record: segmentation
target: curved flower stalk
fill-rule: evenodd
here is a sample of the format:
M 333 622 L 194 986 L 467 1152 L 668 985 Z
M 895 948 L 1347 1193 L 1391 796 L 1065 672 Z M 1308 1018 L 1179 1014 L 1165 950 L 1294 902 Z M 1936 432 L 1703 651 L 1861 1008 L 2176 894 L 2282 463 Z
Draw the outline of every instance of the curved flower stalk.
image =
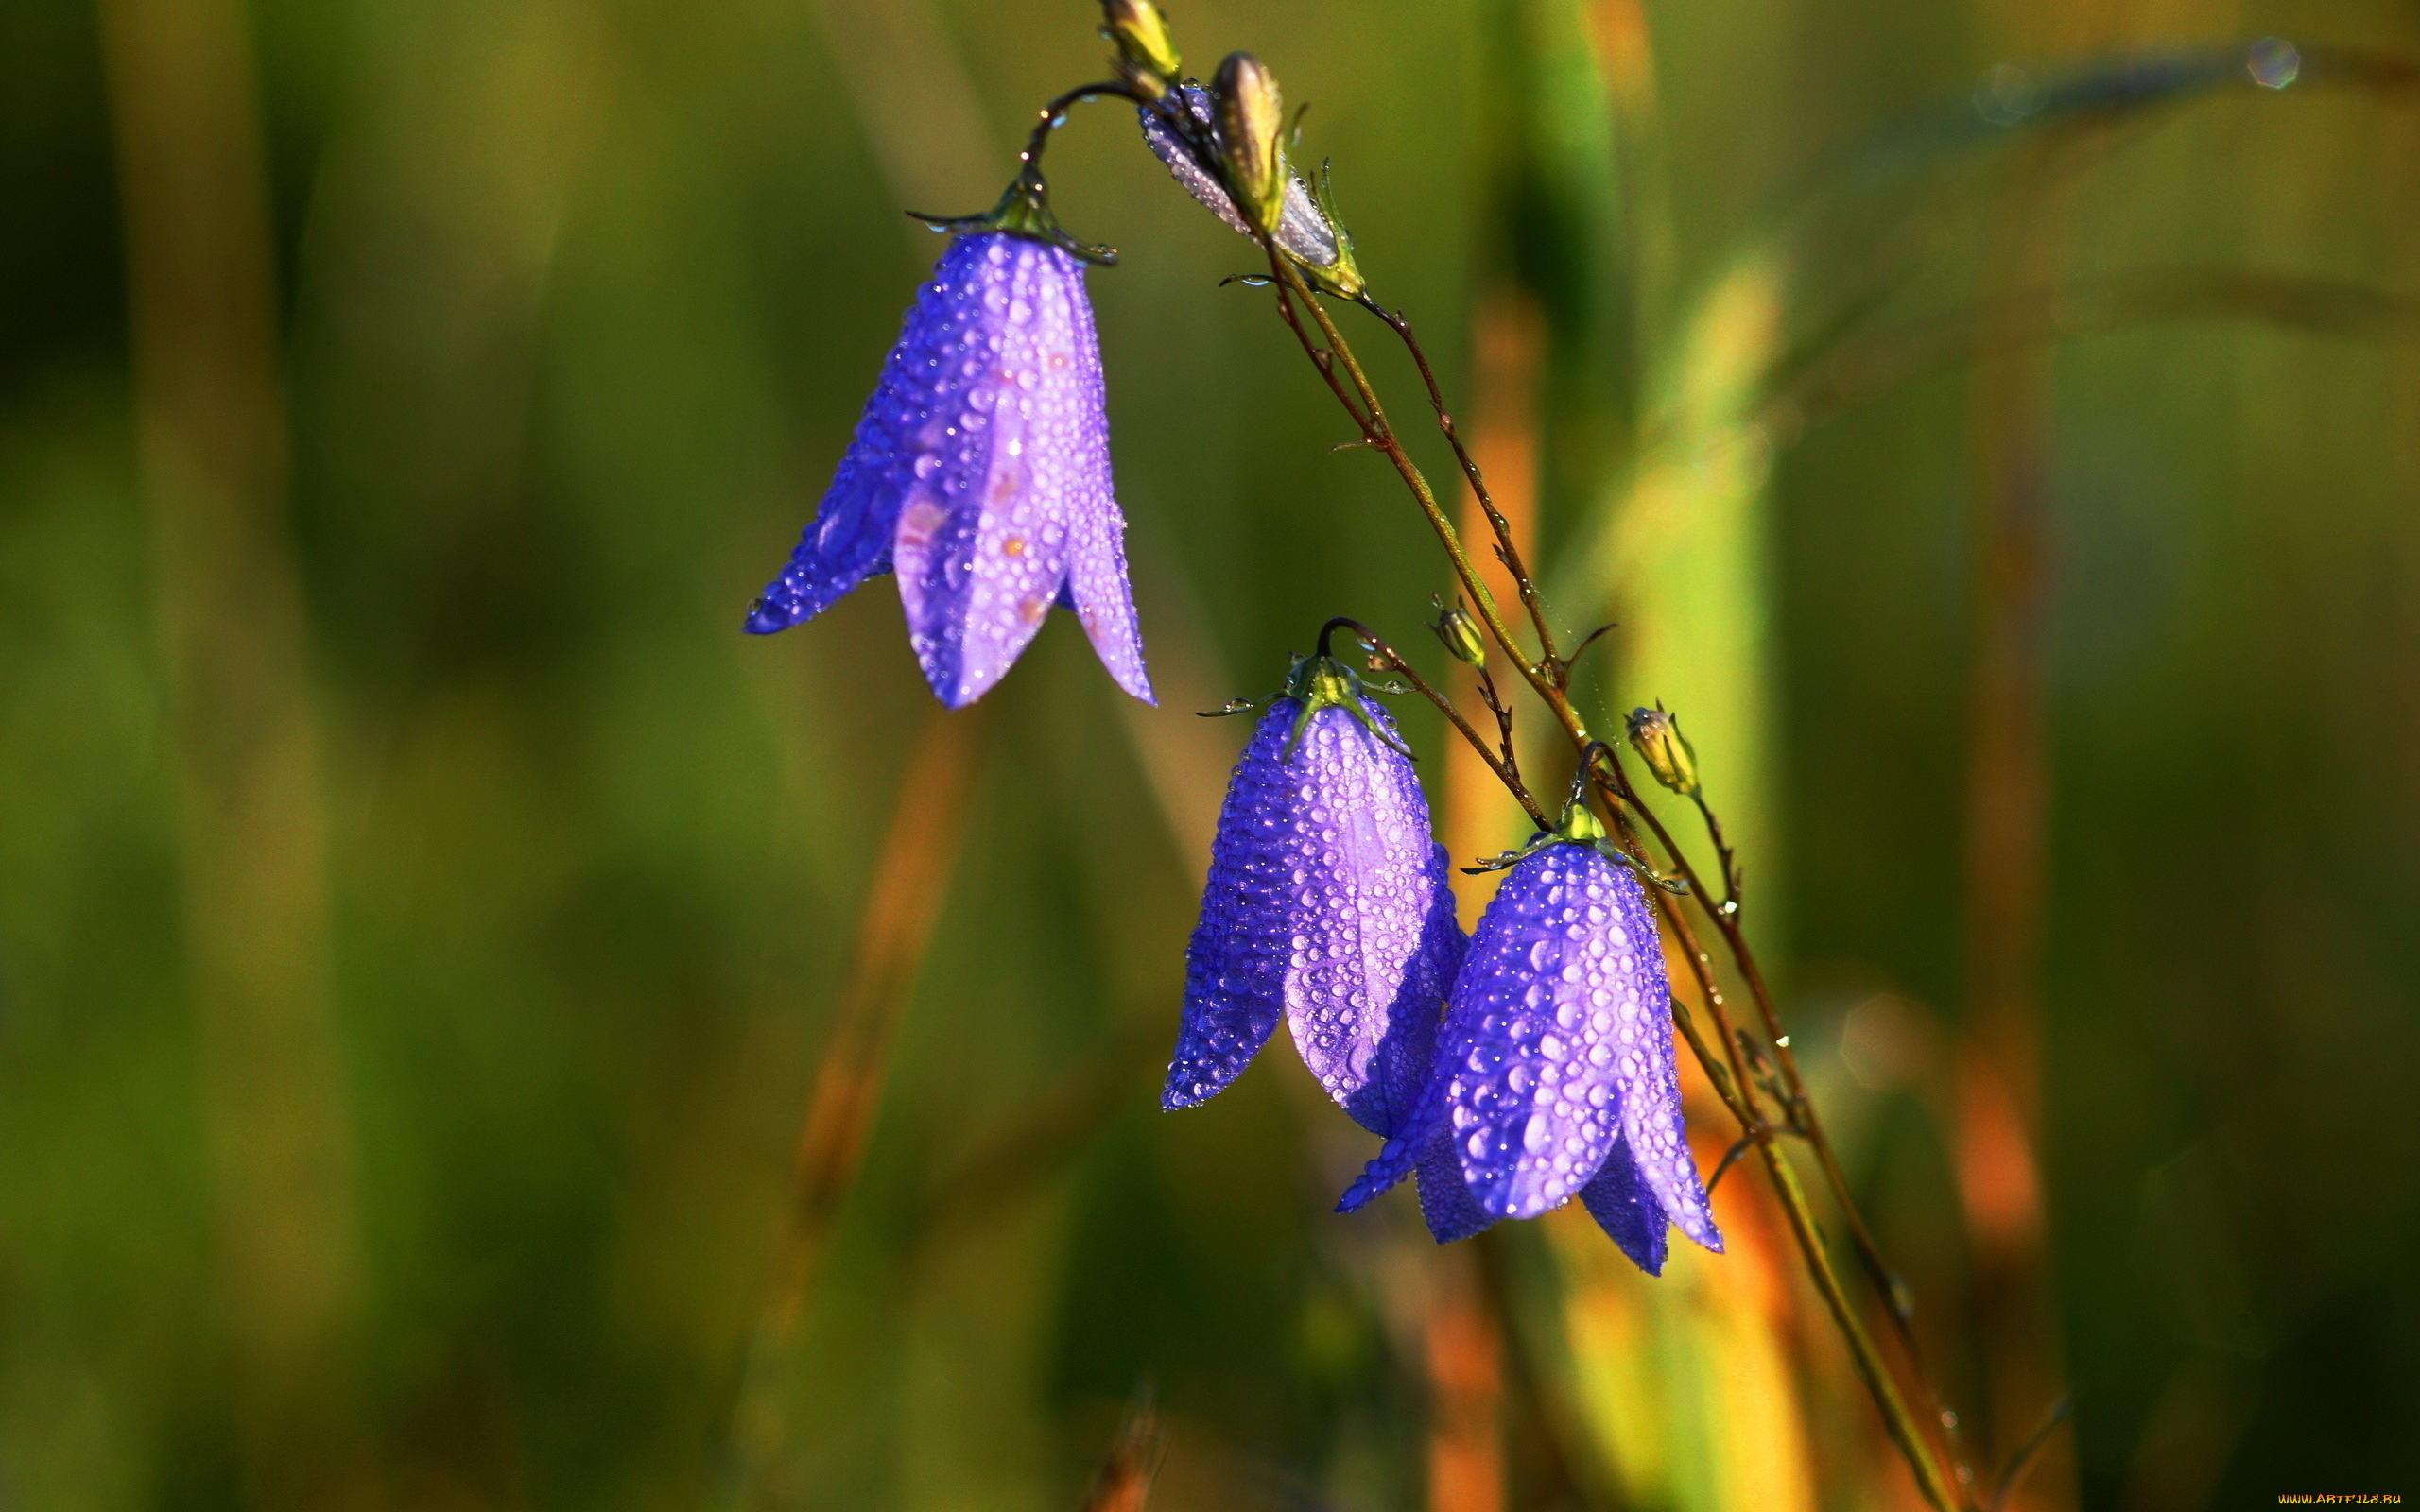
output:
M 1114 497 L 1098 352 L 1080 259 L 1064 247 L 1010 232 L 980 231 L 959 237 L 918 295 L 832 483 L 789 562 L 750 611 L 746 629 L 769 634 L 810 619 L 874 573 L 895 571 L 914 652 L 935 694 L 950 708 L 963 707 L 993 687 L 1031 640 L 1053 604 L 1074 610 L 1110 676 L 1133 697 L 1152 702 L 1123 552 L 1124 521 Z
M 1188 946 L 1184 1012 L 1162 1101 L 1167 1109 L 1194 1106 L 1224 1090 L 1285 1017 L 1304 1062 L 1332 1099 L 1373 1133 L 1394 1133 L 1425 1080 L 1441 1008 L 1465 944 L 1445 880 L 1446 855 L 1431 837 L 1426 800 L 1390 719 L 1350 669 L 1323 654 L 1297 662 L 1286 693 L 1270 703 L 1236 767 L 1221 813 L 1199 923 Z
M 1685 1142 L 1674 1055 L 1670 999 L 1654 917 L 1632 865 L 1608 854 L 1602 829 L 1582 803 L 1574 802 L 1560 827 L 1518 860 L 1483 916 L 1454 983 L 1429 1081 L 1419 1107 L 1339 1205 L 1353 1211 L 1417 1168 L 1425 1214 L 1442 1241 L 1497 1219 L 1533 1217 L 1578 1196 L 1630 1258 L 1651 1275 L 1663 1267 L 1668 1222 L 1711 1251 L 1723 1247 Z

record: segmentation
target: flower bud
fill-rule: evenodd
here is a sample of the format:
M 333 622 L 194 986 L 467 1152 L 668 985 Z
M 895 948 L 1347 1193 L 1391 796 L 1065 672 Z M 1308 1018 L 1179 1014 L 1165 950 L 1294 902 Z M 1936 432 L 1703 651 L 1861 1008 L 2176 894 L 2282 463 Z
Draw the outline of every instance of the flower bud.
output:
M 1124 81 L 1154 99 L 1166 94 L 1181 76 L 1183 63 L 1168 33 L 1165 18 L 1152 0 L 1103 0 L 1104 20 L 1103 34 L 1118 47 L 1118 71 Z
M 1675 793 L 1693 798 L 1699 792 L 1699 781 L 1692 746 L 1679 730 L 1676 718 L 1659 706 L 1655 709 L 1634 708 L 1626 726 L 1629 740 L 1659 784 Z
M 1473 616 L 1459 604 L 1443 609 L 1440 619 L 1429 627 L 1455 659 L 1475 667 L 1483 667 L 1485 663 L 1485 647 Z
M 1281 219 L 1288 178 L 1280 144 L 1284 127 L 1282 95 L 1275 77 L 1250 54 L 1231 53 L 1220 64 L 1211 86 L 1214 113 L 1214 130 L 1224 173 L 1245 215 L 1264 234 L 1276 229 Z

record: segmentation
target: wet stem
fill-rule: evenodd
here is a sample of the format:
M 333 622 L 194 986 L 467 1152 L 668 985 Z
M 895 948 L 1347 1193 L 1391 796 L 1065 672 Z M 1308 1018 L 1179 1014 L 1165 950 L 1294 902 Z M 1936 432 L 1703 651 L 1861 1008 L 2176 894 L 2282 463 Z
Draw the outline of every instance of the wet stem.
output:
M 1754 1001 L 1780 1073 L 1786 1128 L 1807 1139 L 1920 1383 L 1924 1374 L 1900 1285 L 1882 1259 L 1850 1196 L 1828 1138 L 1808 1098 L 1761 971 L 1741 928 L 1737 864 L 1711 809 L 1703 814 L 1723 867 L 1725 897 L 1718 903 L 1659 819 L 1640 802 L 1615 750 L 1592 738 L 1564 691 L 1569 663 L 1560 659 L 1531 576 L 1458 433 L 1431 368 L 1407 320 L 1365 297 L 1359 301 L 1396 334 L 1419 366 L 1436 419 L 1495 535 L 1495 553 L 1514 580 L 1540 648 L 1534 661 L 1526 653 L 1426 479 L 1402 444 L 1358 359 L 1299 269 L 1264 237 L 1279 314 L 1367 445 L 1386 456 L 1424 513 L 1489 635 L 1560 724 L 1631 854 L 1645 863 L 1640 824 L 1651 833 L 1712 920 Z M 1830 1261 L 1807 1197 L 1760 1106 L 1713 969 L 1679 901 L 1661 889 L 1650 889 L 1667 925 L 1680 943 L 1722 1048 L 1719 1055 L 1683 1004 L 1675 1001 L 1675 1022 L 1763 1164 L 1814 1284 L 1927 1503 L 1942 1512 L 1964 1505 L 1958 1487 L 1972 1472 L 1952 1476 L 1944 1452 L 1908 1403 Z M 1544 816 L 1508 759 L 1501 759 L 1441 692 L 1419 679 L 1397 652 L 1356 626 L 1366 645 L 1440 709 L 1542 828 Z M 1937 1393 L 1926 1386 L 1936 1424 L 1944 1420 Z

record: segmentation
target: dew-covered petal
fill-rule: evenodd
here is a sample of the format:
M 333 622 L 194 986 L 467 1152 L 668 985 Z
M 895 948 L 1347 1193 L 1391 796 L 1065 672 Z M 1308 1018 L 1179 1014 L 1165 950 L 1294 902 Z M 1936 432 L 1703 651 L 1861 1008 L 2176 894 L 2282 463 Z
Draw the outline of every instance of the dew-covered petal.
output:
M 1426 1064 L 1445 986 L 1434 957 L 1454 946 L 1436 937 L 1440 917 L 1452 919 L 1441 850 L 1430 834 L 1427 808 L 1409 761 L 1394 745 L 1393 724 L 1374 700 L 1362 700 L 1369 726 L 1343 706 L 1314 712 L 1285 765 L 1289 787 L 1287 820 L 1292 838 L 1289 876 L 1293 912 L 1286 986 L 1288 1019 L 1302 1059 L 1328 1094 L 1375 1133 L 1393 1132 L 1392 1088 L 1382 1074 L 1387 1061 Z
M 1188 944 L 1185 996 L 1178 1040 L 1161 1101 L 1167 1109 L 1195 1106 L 1224 1089 L 1255 1055 L 1284 1015 L 1284 982 L 1291 935 L 1289 831 L 1283 818 L 1288 781 L 1278 764 L 1297 706 L 1281 698 L 1263 713 L 1234 771 L 1219 816 L 1199 922 Z
M 1613 868 L 1620 928 L 1627 937 L 1643 942 L 1634 969 L 1638 1011 L 1620 1020 L 1616 1047 L 1622 1133 L 1640 1178 L 1673 1223 L 1695 1243 L 1719 1253 L 1723 1245 L 1687 1143 L 1677 1074 L 1668 989 L 1653 910 L 1639 881 L 1625 868 Z
M 1603 1164 L 1620 1129 L 1616 1061 L 1621 1026 L 1647 1014 L 1663 1017 L 1668 1001 L 1658 993 L 1650 1006 L 1641 958 L 1656 949 L 1651 930 L 1643 939 L 1622 927 L 1616 901 L 1630 874 L 1586 845 L 1556 843 L 1538 849 L 1514 867 L 1483 915 L 1458 977 L 1438 1048 L 1456 1145 L 1475 1198 L 1490 1211 L 1508 1217 L 1531 1217 L 1567 1201 Z
M 836 474 L 787 565 L 752 608 L 745 627 L 751 633 L 771 633 L 811 618 L 874 573 L 891 570 L 893 543 L 903 510 L 913 499 L 927 536 L 947 518 L 952 490 L 982 463 L 974 438 L 958 424 L 969 395 L 989 369 L 988 358 L 970 372 L 968 363 L 990 350 L 991 337 L 978 293 L 987 236 L 958 241 L 942 257 L 908 311 Z
M 1138 116 L 1147 144 L 1184 189 L 1236 232 L 1249 237 L 1253 232 L 1221 182 L 1205 165 L 1200 163 L 1155 109 L 1138 106 Z M 1196 85 L 1184 85 L 1178 94 L 1205 132 L 1211 128 L 1212 110 L 1206 91 Z
M 1060 249 L 1016 236 L 965 237 L 951 256 L 969 251 L 960 299 L 977 309 L 980 335 L 955 354 L 949 412 L 928 423 L 950 447 L 927 464 L 901 507 L 892 554 L 913 648 L 938 696 L 959 708 L 989 690 L 1034 636 L 1065 582 L 1083 441 L 1105 448 L 1091 324 L 1076 316 L 1084 300 L 1080 264 Z M 1080 345 L 1092 362 L 1080 369 Z
M 1346 1094 L 1342 1105 L 1365 1128 L 1382 1135 L 1392 1134 L 1413 1111 L 1432 1072 L 1435 1041 L 1446 997 L 1469 942 L 1458 920 L 1455 900 L 1447 880 L 1451 860 L 1443 847 L 1431 842 L 1429 859 L 1418 885 L 1426 891 L 1427 915 L 1423 924 L 1418 947 L 1388 1010 L 1386 1025 L 1375 1031 L 1368 1073 L 1360 1088 Z
M 1147 672 L 1123 544 L 1125 522 L 1115 497 L 1098 355 L 1088 301 L 1078 300 L 1074 309 L 1080 335 L 1073 348 L 1079 359 L 1076 380 L 1089 394 L 1068 456 L 1070 502 L 1068 576 L 1062 601 L 1075 610 L 1101 663 L 1123 691 L 1148 704 L 1155 701 Z
M 1498 1221 L 1471 1195 L 1462 1168 L 1447 1133 L 1441 1129 L 1427 1143 L 1415 1167 L 1418 1198 L 1424 1220 L 1436 1243 L 1444 1244 L 1475 1235 Z
M 1168 1106 L 1197 1101 L 1217 1091 L 1258 1045 L 1270 992 L 1288 1020 L 1301 1057 L 1328 1094 L 1374 1133 L 1395 1136 L 1424 1092 L 1444 995 L 1464 945 L 1446 882 L 1447 857 L 1429 833 L 1426 803 L 1384 708 L 1363 697 L 1356 710 L 1305 691 L 1308 682 L 1269 707 L 1235 772 L 1219 823 L 1217 856 L 1189 957 L 1186 1037 L 1171 1073 Z M 1248 1029 L 1226 1036 L 1244 1054 L 1221 1059 L 1191 1025 L 1235 1020 L 1220 992 L 1249 999 Z
M 1336 1211 L 1344 1213 L 1355 1212 L 1412 1174 L 1421 1158 L 1450 1130 L 1447 1101 L 1451 1079 L 1439 1068 L 1429 1076 L 1409 1115 L 1399 1119 L 1395 1130 L 1340 1198 Z
M 1461 929 L 1445 877 L 1449 860 L 1443 846 L 1433 846 L 1426 881 L 1433 890 L 1420 951 L 1399 999 L 1406 1006 L 1392 1036 L 1380 1041 L 1371 1080 L 1345 1106 L 1364 1126 L 1387 1136 L 1387 1142 L 1340 1199 L 1338 1211 L 1354 1212 L 1413 1173 L 1420 1161 L 1452 1150 L 1446 1142 L 1448 1081 L 1435 1062 L 1435 1040 L 1439 1026 L 1434 1005 L 1412 1012 L 1409 1005 L 1439 1003 L 1451 989 L 1470 941 Z M 1430 1202 L 1424 1177 L 1424 1212 Z M 1462 1183 L 1457 1167 L 1455 1186 Z
M 1618 1139 L 1605 1163 L 1579 1194 L 1585 1208 L 1626 1256 L 1650 1276 L 1660 1275 L 1668 1254 L 1668 1215 L 1642 1181 L 1625 1139 Z

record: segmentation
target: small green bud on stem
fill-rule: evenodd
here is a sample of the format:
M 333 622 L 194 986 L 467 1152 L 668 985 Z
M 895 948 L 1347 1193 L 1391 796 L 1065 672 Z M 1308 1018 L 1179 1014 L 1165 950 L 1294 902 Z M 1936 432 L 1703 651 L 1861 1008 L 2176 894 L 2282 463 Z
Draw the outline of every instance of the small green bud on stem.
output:
M 1214 129 L 1222 166 L 1238 205 L 1256 229 L 1267 234 L 1278 226 L 1283 205 L 1286 179 L 1281 142 L 1285 125 L 1281 92 L 1273 76 L 1251 55 L 1236 51 L 1222 60 L 1211 85 Z
M 1700 787 L 1693 748 L 1679 730 L 1676 719 L 1659 705 L 1656 709 L 1635 708 L 1630 715 L 1627 728 L 1628 739 L 1657 782 L 1668 790 L 1687 797 L 1697 797 Z
M 1156 100 L 1166 94 L 1182 76 L 1182 60 L 1169 35 L 1165 18 L 1152 0 L 1103 0 L 1104 21 L 1103 33 L 1118 49 L 1117 68 L 1121 80 L 1148 98 Z
M 1474 618 L 1461 604 L 1443 609 L 1440 619 L 1429 627 L 1455 659 L 1474 667 L 1484 667 L 1486 659 L 1484 644 Z

